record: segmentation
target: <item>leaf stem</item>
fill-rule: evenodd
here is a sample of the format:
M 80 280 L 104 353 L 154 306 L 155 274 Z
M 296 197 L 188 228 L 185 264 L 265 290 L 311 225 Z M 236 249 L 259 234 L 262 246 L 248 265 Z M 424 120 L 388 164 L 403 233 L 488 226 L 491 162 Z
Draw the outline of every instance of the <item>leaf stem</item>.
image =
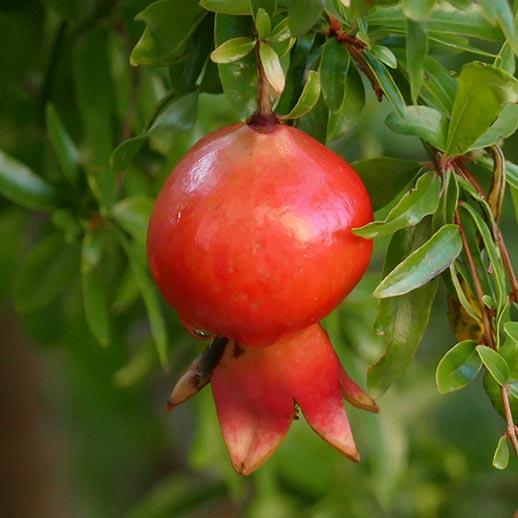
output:
M 271 86 L 266 76 L 259 52 L 260 42 L 258 39 L 257 41 L 255 49 L 255 54 L 257 62 L 258 83 L 257 98 L 257 106 L 259 115 L 265 118 L 269 118 L 273 115 L 272 106 Z

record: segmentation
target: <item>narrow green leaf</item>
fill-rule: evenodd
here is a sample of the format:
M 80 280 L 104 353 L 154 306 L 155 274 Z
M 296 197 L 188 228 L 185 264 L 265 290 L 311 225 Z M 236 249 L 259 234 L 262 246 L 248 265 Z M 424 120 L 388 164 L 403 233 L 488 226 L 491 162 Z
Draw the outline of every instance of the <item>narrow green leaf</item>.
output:
M 247 37 L 238 37 L 229 40 L 217 47 L 210 55 L 212 61 L 221 64 L 232 63 L 241 59 L 250 53 L 255 48 L 255 39 Z
M 137 154 L 146 140 L 146 135 L 140 135 L 121 142 L 114 150 L 110 158 L 110 166 L 113 171 L 117 172 L 123 172 L 127 169 L 135 155 Z
M 78 181 L 78 168 L 79 154 L 74 143 L 63 124 L 53 104 L 49 103 L 46 108 L 46 122 L 48 135 L 60 167 L 69 183 L 73 186 L 76 186 Z
M 412 20 L 419 21 L 426 20 L 429 16 L 435 4 L 435 0 L 402 0 L 401 4 L 404 13 L 408 18 Z
M 469 302 L 465 294 L 459 281 L 457 271 L 455 267 L 455 262 L 450 267 L 450 277 L 460 303 L 470 317 L 477 321 L 480 321 L 480 317 Z
M 442 2 L 437 4 L 431 12 L 427 20 L 429 33 L 433 32 L 438 35 L 445 34 L 472 37 L 494 41 L 499 41 L 502 37 L 501 31 L 486 19 L 479 6 L 472 2 L 468 8 L 461 10 Z M 378 27 L 387 32 L 404 32 L 407 19 L 400 4 L 392 6 L 380 6 L 376 9 L 371 11 L 366 18 L 370 30 Z M 427 3 L 420 0 L 412 0 L 417 3 Z
M 414 178 L 421 166 L 418 162 L 388 157 L 380 157 L 380 158 L 360 160 L 352 163 L 353 168 L 357 171 L 365 184 L 370 195 L 374 210 L 377 211 L 392 201 Z
M 255 16 L 255 23 L 258 36 L 260 40 L 266 39 L 269 35 L 271 31 L 271 22 L 270 17 L 266 11 L 262 8 L 259 8 Z
M 138 298 L 140 294 L 136 280 L 131 267 L 127 267 L 121 278 L 116 290 L 111 308 L 115 314 L 121 314 L 133 304 Z
M 53 187 L 44 180 L 25 165 L 8 155 L 0 151 L 0 194 L 17 204 L 30 209 L 39 210 L 50 211 L 56 208 L 57 202 L 57 195 Z
M 407 22 L 406 45 L 406 57 L 407 69 L 410 83 L 412 102 L 416 104 L 423 81 L 424 77 L 424 70 L 425 60 L 428 53 L 428 39 L 427 35 L 426 24 L 417 22 L 410 19 Z
M 161 309 L 159 296 L 148 272 L 144 255 L 143 256 L 141 245 L 136 246 L 128 241 L 125 236 L 118 232 L 117 236 L 121 245 L 124 249 L 146 307 L 150 324 L 152 335 L 154 339 L 159 359 L 162 367 L 167 368 L 168 362 L 168 341 L 166 324 Z
M 359 74 L 355 67 L 350 66 L 347 74 L 345 86 L 345 95 L 341 104 L 338 110 L 329 112 L 327 128 L 327 141 L 331 141 L 336 139 L 351 130 L 357 122 L 362 112 L 365 105 L 365 91 L 363 83 Z
M 384 299 L 380 301 L 379 311 L 375 326 L 376 333 L 382 336 L 385 344 L 385 354 L 376 364 L 369 369 L 367 378 L 369 390 L 375 398 L 383 394 L 396 379 L 401 376 L 410 363 L 427 326 L 438 285 L 437 281 L 432 281 L 424 286 L 402 296 Z M 406 257 L 414 250 L 420 247 L 431 236 L 431 218 L 426 218 L 417 225 L 400 230 L 392 238 L 387 251 L 383 273 L 385 275 L 392 270 Z
M 518 55 L 518 35 L 516 29 L 515 22 L 511 8 L 507 0 L 478 0 L 482 7 L 487 9 L 498 23 L 511 47 L 515 55 Z
M 238 62 L 226 64 L 218 64 L 219 75 L 225 96 L 229 102 L 239 119 L 243 120 L 249 117 L 256 109 L 257 79 L 256 63 L 254 53 L 250 53 Z M 216 47 L 232 38 L 245 36 L 249 37 L 253 32 L 252 18 L 248 17 L 240 17 L 217 14 L 215 18 L 215 25 L 214 34 Z
M 443 356 L 438 365 L 436 372 L 436 385 L 439 392 L 443 394 L 461 389 L 466 386 L 474 380 L 481 368 L 482 363 L 476 349 L 477 342 L 470 340 L 466 340 L 458 343 Z
M 395 56 L 392 51 L 388 48 L 384 46 L 380 45 L 375 45 L 370 48 L 370 53 L 377 59 L 383 63 L 391 68 L 396 69 L 397 67 L 397 61 Z
M 385 123 L 390 129 L 396 133 L 404 135 L 412 135 L 421 138 L 440 150 L 444 150 L 446 146 L 448 120 L 436 110 L 430 107 L 416 105 L 418 106 L 406 106 L 403 116 L 399 116 L 395 111 L 387 116 Z
M 322 48 L 322 54 L 320 62 L 319 70 L 322 81 L 322 93 L 326 104 L 331 111 L 335 111 L 339 109 L 344 100 L 346 80 L 350 61 L 350 55 L 341 44 L 337 42 L 335 38 L 331 38 L 326 41 Z
M 296 127 L 300 129 L 320 142 L 325 144 L 329 113 L 322 98 L 320 97 L 313 109 L 305 115 L 296 120 Z
M 318 72 L 314 71 L 310 71 L 302 92 L 296 104 L 289 113 L 280 117 L 282 119 L 296 119 L 301 117 L 311 111 L 318 101 L 320 94 L 320 81 Z
M 29 253 L 16 273 L 13 287 L 14 301 L 17 309 L 23 313 L 28 313 L 40 308 L 54 300 L 67 286 L 71 279 L 74 270 L 78 269 L 78 258 L 77 247 L 71 246 L 65 243 L 61 234 L 55 233 L 42 239 Z
M 490 230 L 480 214 L 472 207 L 468 204 L 463 204 L 462 209 L 468 212 L 478 231 L 484 243 L 485 249 L 487 253 L 491 267 L 492 272 L 491 277 L 495 280 L 497 302 L 499 307 L 501 307 L 506 303 L 505 286 L 505 271 L 501 259 L 500 253 L 493 240 Z
M 458 86 L 451 117 L 451 121 L 449 126 L 446 152 L 450 156 L 459 155 L 467 151 L 472 144 L 494 123 L 505 103 L 518 101 L 518 80 L 494 66 L 478 62 L 473 62 L 464 65 L 458 79 Z
M 285 84 L 285 77 L 278 55 L 270 46 L 266 45 L 261 42 L 259 49 L 259 53 L 262 65 L 267 78 L 274 91 L 279 95 L 283 91 Z
M 496 469 L 502 470 L 507 468 L 509 460 L 509 450 L 506 435 L 502 435 L 499 440 L 496 448 L 494 454 L 492 464 Z
M 91 333 L 101 346 L 105 347 L 109 345 L 110 339 L 110 320 L 104 282 L 99 268 L 94 268 L 85 272 L 85 265 L 82 265 L 81 283 L 83 296 L 83 303 L 86 321 Z
M 102 257 L 103 251 L 102 234 L 98 231 L 86 232 L 86 233 L 83 239 L 81 253 L 81 272 L 85 274 L 89 273 L 99 265 Z
M 144 246 L 146 242 L 147 229 L 148 223 L 154 204 L 153 200 L 145 196 L 134 196 L 123 199 L 113 206 L 112 215 L 115 221 L 127 232 Z
M 509 378 L 509 368 L 505 359 L 495 350 L 483 345 L 478 345 L 476 348 L 482 362 L 496 382 L 502 386 L 506 384 Z
M 309 31 L 316 23 L 323 9 L 322 4 L 320 0 L 289 0 L 288 7 L 288 20 L 290 31 L 293 36 L 298 37 Z
M 508 41 L 505 41 L 501 48 L 500 52 L 495 59 L 494 64 L 499 68 L 511 75 L 514 75 L 515 71 L 515 67 L 516 61 L 511 47 Z
M 415 188 L 405 194 L 393 209 L 389 212 L 384 221 L 376 221 L 359 228 L 353 230 L 354 234 L 367 238 L 372 238 L 391 234 L 402 228 L 415 225 L 421 221 L 425 216 L 432 214 L 436 211 L 439 205 L 441 184 L 440 178 L 432 170 L 418 179 Z
M 413 252 L 386 276 L 372 294 L 376 297 L 381 298 L 391 297 L 407 293 L 427 283 L 445 270 L 455 259 L 459 254 L 462 248 L 462 243 L 457 226 L 453 224 L 448 224 L 439 229 L 427 242 Z
M 207 10 L 228 15 L 252 15 L 251 4 L 249 0 L 200 0 L 200 6 Z
M 405 112 L 405 102 L 402 95 L 393 79 L 391 75 L 382 63 L 376 59 L 373 55 L 366 51 L 364 54 L 365 59 L 375 76 L 388 100 L 399 115 L 403 117 Z

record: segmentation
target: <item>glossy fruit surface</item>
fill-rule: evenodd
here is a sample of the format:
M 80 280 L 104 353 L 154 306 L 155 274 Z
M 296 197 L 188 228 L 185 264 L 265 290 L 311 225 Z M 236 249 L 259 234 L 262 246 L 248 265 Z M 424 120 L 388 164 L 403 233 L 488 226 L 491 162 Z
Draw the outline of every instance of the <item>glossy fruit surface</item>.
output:
M 363 184 L 352 168 L 340 157 L 307 135 L 293 127 L 278 125 L 270 132 L 262 133 L 244 123 L 216 130 L 198 142 L 182 159 L 164 185 L 155 205 L 148 230 L 148 258 L 157 284 L 186 326 L 229 337 L 251 346 L 269 346 L 286 333 L 298 331 L 318 321 L 336 307 L 362 277 L 371 256 L 372 242 L 353 235 L 350 228 L 362 226 L 373 220 L 370 201 Z

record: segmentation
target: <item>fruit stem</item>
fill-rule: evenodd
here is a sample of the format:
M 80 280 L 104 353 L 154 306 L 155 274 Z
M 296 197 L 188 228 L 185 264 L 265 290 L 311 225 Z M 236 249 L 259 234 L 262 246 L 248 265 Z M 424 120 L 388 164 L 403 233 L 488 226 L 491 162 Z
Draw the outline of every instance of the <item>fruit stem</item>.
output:
M 268 80 L 261 61 L 259 51 L 260 42 L 258 41 L 255 48 L 255 53 L 257 65 L 258 84 L 257 91 L 257 110 L 247 121 L 248 125 L 261 132 L 268 132 L 273 130 L 278 123 L 277 116 L 273 113 L 272 104 L 271 86 Z

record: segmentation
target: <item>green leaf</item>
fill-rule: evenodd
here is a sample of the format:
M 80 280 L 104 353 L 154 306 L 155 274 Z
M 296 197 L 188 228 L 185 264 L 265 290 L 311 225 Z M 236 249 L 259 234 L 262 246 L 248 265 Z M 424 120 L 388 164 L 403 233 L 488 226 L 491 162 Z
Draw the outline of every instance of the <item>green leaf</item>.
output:
M 116 198 L 117 190 L 117 183 L 116 174 L 109 168 L 109 162 L 112 151 L 113 131 L 112 122 L 114 104 L 110 79 L 110 68 L 108 48 L 107 31 L 97 29 L 87 33 L 75 48 L 73 57 L 75 86 L 77 99 L 86 137 L 87 147 L 87 161 L 90 171 L 94 176 L 99 187 L 99 199 L 103 214 L 108 213 Z
M 470 150 L 484 148 L 499 142 L 502 139 L 508 138 L 515 133 L 518 128 L 518 104 L 506 104 L 493 124 L 470 146 Z
M 86 321 L 91 333 L 101 346 L 105 347 L 109 345 L 110 339 L 110 319 L 105 289 L 105 284 L 101 276 L 100 268 L 96 268 L 86 271 L 84 265 L 82 265 L 81 283 L 83 296 L 83 303 Z
M 518 344 L 518 322 L 507 322 L 504 326 L 504 330 L 507 335 L 516 343 Z
M 377 211 L 389 203 L 410 183 L 421 168 L 421 166 L 418 162 L 388 157 L 381 157 L 372 159 L 364 159 L 352 163 L 353 168 L 357 171 L 365 184 L 370 195 L 374 210 Z
M 159 110 L 148 130 L 147 135 L 152 134 L 160 130 L 167 130 L 180 132 L 192 128 L 196 120 L 198 100 L 198 90 L 178 96 L 174 96 L 164 103 Z
M 217 47 L 210 55 L 212 61 L 219 64 L 232 63 L 241 59 L 250 53 L 255 48 L 255 39 L 247 37 L 238 37 L 229 40 Z
M 283 91 L 285 84 L 285 76 L 277 53 L 269 46 L 261 42 L 259 49 L 259 54 L 264 71 L 267 78 L 274 91 L 279 95 Z
M 111 309 L 116 314 L 120 314 L 130 307 L 137 299 L 140 294 L 139 289 L 137 284 L 131 267 L 127 267 L 116 289 Z
M 508 41 L 507 41 L 502 45 L 501 49 L 494 62 L 495 66 L 496 66 L 511 75 L 514 75 L 515 71 L 515 57 L 513 53 L 512 49 Z
M 382 63 L 376 59 L 373 55 L 368 52 L 364 52 L 364 58 L 375 76 L 388 100 L 399 115 L 403 117 L 405 112 L 405 102 L 402 95 L 393 79 L 391 75 Z
M 476 313 L 474 309 L 468 300 L 466 295 L 463 290 L 458 278 L 457 270 L 455 262 L 450 267 L 450 277 L 456 293 L 460 303 L 470 317 L 476 321 L 480 321 L 480 316 Z
M 435 4 L 435 0 L 402 0 L 401 4 L 404 14 L 410 19 L 415 21 L 419 21 L 426 20 L 429 16 Z
M 206 13 L 196 0 L 159 0 L 154 2 L 136 16 L 136 20 L 143 21 L 147 24 L 143 34 L 130 55 L 130 63 L 134 65 L 140 64 L 144 65 L 163 66 L 178 62 L 181 58 L 185 51 L 189 40 Z
M 427 283 L 448 268 L 459 254 L 462 248 L 462 243 L 457 226 L 453 224 L 448 224 L 439 229 L 429 240 L 406 258 L 383 279 L 373 293 L 375 297 L 382 298 L 391 297 L 407 293 Z
M 370 48 L 370 53 L 377 59 L 383 63 L 391 68 L 396 69 L 397 67 L 397 61 L 395 56 L 392 51 L 388 48 L 384 46 L 380 45 L 375 45 Z
M 256 110 L 257 80 L 256 63 L 254 54 L 250 53 L 238 62 L 226 64 L 218 64 L 219 75 L 225 96 L 239 118 L 243 120 L 249 117 Z M 253 30 L 252 19 L 248 17 L 240 17 L 217 14 L 215 18 L 215 27 L 214 31 L 215 41 L 217 46 L 228 40 L 236 37 L 245 36 L 249 37 Z
M 435 147 L 441 150 L 445 149 L 446 143 L 448 123 L 447 119 L 436 110 L 430 107 L 416 105 L 418 106 L 406 106 L 403 116 L 399 116 L 395 111 L 387 116 L 385 123 L 391 130 L 398 134 L 407 135 L 414 135 L 426 141 Z
M 484 16 L 479 7 L 473 3 L 466 9 L 460 10 L 444 3 L 440 3 L 435 6 L 427 20 L 429 34 L 443 35 L 441 34 L 464 36 L 495 41 L 501 40 L 502 36 L 500 30 L 492 25 Z M 370 30 L 377 27 L 388 32 L 405 32 L 407 19 L 400 5 L 393 6 L 380 6 L 370 12 L 366 18 Z M 417 3 L 421 0 L 413 0 Z
M 301 117 L 311 111 L 318 101 L 320 94 L 320 81 L 318 72 L 314 71 L 309 71 L 307 80 L 305 84 L 302 92 L 296 104 L 289 113 L 280 117 L 282 119 L 296 119 Z
M 402 228 L 415 225 L 418 223 L 426 216 L 434 213 L 438 208 L 440 199 L 439 195 L 441 187 L 441 183 L 440 179 L 435 172 L 431 171 L 419 178 L 414 189 L 406 193 L 397 204 L 388 214 L 384 221 L 376 221 L 359 228 L 353 230 L 354 234 L 367 238 L 372 238 L 391 234 Z
M 468 212 L 478 231 L 483 241 L 491 266 L 492 273 L 491 275 L 495 282 L 498 306 L 501 307 L 505 304 L 506 300 L 505 289 L 505 272 L 502 263 L 500 253 L 495 244 L 492 238 L 491 232 L 481 215 L 472 207 L 468 204 L 462 204 L 462 209 Z
M 46 108 L 46 122 L 48 135 L 60 167 L 69 183 L 73 186 L 76 186 L 78 181 L 78 170 L 79 154 L 74 143 L 63 124 L 53 104 L 49 103 Z
M 344 100 L 346 80 L 350 61 L 350 55 L 341 44 L 337 42 L 335 38 L 329 38 L 323 46 L 319 69 L 322 86 L 322 91 L 325 103 L 331 111 L 335 111 L 339 109 Z
M 478 2 L 492 21 L 496 21 L 502 30 L 514 53 L 518 55 L 518 36 L 516 29 L 515 22 L 513 18 L 513 13 L 507 0 L 478 0 Z
M 426 57 L 428 53 L 428 41 L 426 25 L 409 19 L 407 22 L 406 47 L 406 61 L 411 91 L 412 103 L 417 105 L 417 101 L 424 77 L 424 66 Z
M 505 469 L 508 465 L 509 459 L 509 450 L 506 435 L 502 435 L 499 440 L 496 449 L 494 453 L 492 464 L 494 468 L 501 470 Z
M 149 275 L 141 245 L 135 246 L 135 244 L 129 242 L 125 236 L 118 232 L 117 236 L 121 245 L 124 249 L 146 307 L 152 333 L 161 365 L 166 369 L 168 364 L 168 343 L 167 330 L 160 304 L 159 296 L 155 287 Z
M 505 103 L 512 102 L 518 102 L 518 80 L 494 66 L 478 62 L 474 62 L 464 65 L 458 79 L 458 86 L 451 117 L 451 121 L 449 126 L 446 152 L 450 156 L 460 155 L 467 151 L 472 144 L 494 123 Z
M 296 127 L 300 129 L 320 142 L 325 144 L 328 121 L 328 111 L 322 98 L 320 98 L 312 110 L 300 118 L 296 120 Z
M 249 0 L 200 0 L 200 6 L 207 10 L 227 15 L 252 15 L 251 4 Z
M 420 95 L 423 100 L 438 110 L 449 118 L 450 116 L 457 87 L 457 82 L 443 65 L 436 60 L 428 56 L 425 60 L 424 65 L 424 77 Z
M 281 42 L 290 39 L 292 36 L 289 27 L 289 23 L 288 18 L 285 18 L 279 22 L 272 30 L 269 36 L 269 40 L 272 42 Z
M 115 149 L 112 154 L 110 160 L 110 166 L 113 171 L 117 172 L 124 172 L 130 164 L 133 158 L 139 151 L 146 140 L 146 135 L 140 135 L 121 142 Z
M 505 359 L 495 350 L 483 345 L 478 345 L 476 348 L 482 362 L 497 383 L 502 386 L 506 384 L 509 378 L 509 368 Z
M 323 9 L 322 4 L 320 0 L 289 0 L 288 9 L 288 20 L 290 31 L 293 36 L 298 37 L 306 33 L 316 24 Z
M 86 233 L 83 239 L 81 253 L 81 273 L 87 274 L 97 267 L 100 263 L 103 252 L 102 233 L 97 231 L 86 232 Z
M 178 95 L 190 92 L 195 90 L 201 74 L 205 78 L 209 54 L 213 48 L 214 42 L 213 32 L 214 26 L 214 20 L 212 16 L 206 16 L 200 23 L 192 37 L 189 41 L 185 51 L 185 59 L 178 63 L 171 64 L 169 67 L 169 78 L 171 82 L 171 89 Z
M 146 243 L 147 229 L 148 223 L 154 204 L 153 200 L 145 196 L 134 196 L 123 199 L 114 205 L 112 213 L 113 219 L 127 232 L 143 245 Z
M 327 140 L 332 141 L 351 130 L 357 122 L 361 114 L 365 104 L 365 91 L 363 83 L 359 74 L 355 67 L 349 67 L 346 79 L 345 90 L 345 95 L 341 105 L 338 110 L 330 112 L 327 127 Z
M 53 187 L 44 180 L 25 165 L 8 155 L 0 151 L 0 194 L 17 204 L 30 209 L 50 211 L 57 207 L 57 195 Z
M 75 269 L 78 268 L 78 259 L 77 248 L 66 244 L 61 234 L 55 233 L 42 239 L 29 253 L 16 273 L 13 286 L 14 300 L 17 309 L 23 313 L 29 313 L 46 305 L 55 299 L 67 286 Z
M 466 386 L 474 380 L 481 368 L 482 364 L 476 349 L 477 342 L 470 340 L 466 340 L 458 343 L 443 356 L 438 365 L 436 372 L 436 385 L 439 392 L 443 394 L 461 389 Z
M 376 333 L 383 337 L 385 345 L 385 354 L 376 364 L 369 369 L 367 378 L 369 390 L 375 398 L 383 394 L 396 379 L 403 373 L 410 363 L 427 326 L 438 285 L 437 281 L 432 281 L 424 286 L 402 296 L 384 299 L 380 301 L 378 316 L 375 326 Z M 426 218 L 418 225 L 400 230 L 392 238 L 387 251 L 384 268 L 384 276 L 389 272 L 414 250 L 421 246 L 431 236 L 431 218 Z
M 262 8 L 258 8 L 255 18 L 255 23 L 258 36 L 260 40 L 266 39 L 269 35 L 271 31 L 271 22 L 270 17 L 266 11 Z

